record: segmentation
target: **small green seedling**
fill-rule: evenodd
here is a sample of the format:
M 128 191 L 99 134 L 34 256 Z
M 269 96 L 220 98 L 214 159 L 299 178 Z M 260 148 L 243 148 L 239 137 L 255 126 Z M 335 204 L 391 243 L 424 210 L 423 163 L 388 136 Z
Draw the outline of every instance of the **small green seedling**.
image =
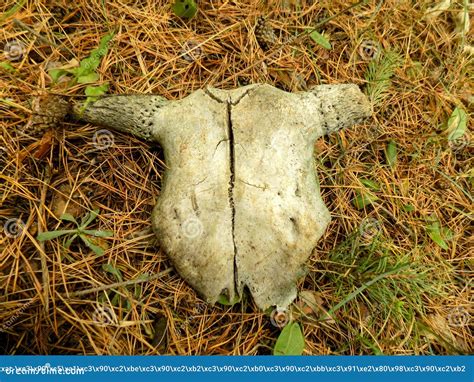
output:
M 74 223 L 78 227 L 74 229 L 50 231 L 43 232 L 37 235 L 37 240 L 41 241 L 52 240 L 61 236 L 66 236 L 68 237 L 63 246 L 68 249 L 74 240 L 78 237 L 97 255 L 103 255 L 104 249 L 93 243 L 89 236 L 103 238 L 114 236 L 112 231 L 90 230 L 86 228 L 95 220 L 99 213 L 98 208 L 83 217 L 80 224 L 77 221 L 71 214 L 66 213 L 61 216 L 60 220 Z
M 108 53 L 108 44 L 114 36 L 112 33 L 106 35 L 101 39 L 98 47 L 91 52 L 89 56 L 80 61 L 79 66 L 71 69 L 60 68 L 50 69 L 49 74 L 55 83 L 63 76 L 68 74 L 73 76 L 70 85 L 94 83 L 99 80 L 99 75 L 97 72 L 101 59 Z M 88 85 L 85 89 L 85 93 L 87 97 L 83 107 L 84 110 L 90 102 L 94 102 L 100 96 L 104 94 L 108 91 L 108 84 L 104 83 L 103 85 L 97 86 Z
M 383 51 L 378 59 L 371 60 L 366 71 L 365 76 L 367 83 L 365 90 L 365 92 L 372 103 L 374 105 L 380 104 L 387 94 L 392 82 L 391 80 L 395 73 L 395 70 L 400 66 L 403 61 L 403 57 L 396 51 Z
M 172 7 L 173 12 L 179 17 L 186 18 L 190 19 L 190 18 L 194 17 L 197 12 L 197 6 L 194 0 L 176 0 Z

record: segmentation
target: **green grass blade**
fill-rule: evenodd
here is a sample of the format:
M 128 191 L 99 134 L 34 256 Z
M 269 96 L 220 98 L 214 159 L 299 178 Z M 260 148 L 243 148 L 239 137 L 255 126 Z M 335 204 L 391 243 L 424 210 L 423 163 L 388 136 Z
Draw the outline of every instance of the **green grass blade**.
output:
M 377 276 L 368 282 L 364 284 L 351 293 L 333 308 L 329 310 L 328 315 L 332 316 L 334 312 L 335 312 L 362 292 L 369 287 L 380 280 L 389 276 L 395 274 L 404 269 L 409 267 L 410 264 L 404 264 L 391 270 Z
M 48 231 L 40 233 L 37 236 L 37 240 L 40 241 L 52 240 L 61 236 L 75 232 L 74 230 L 59 230 L 55 231 Z

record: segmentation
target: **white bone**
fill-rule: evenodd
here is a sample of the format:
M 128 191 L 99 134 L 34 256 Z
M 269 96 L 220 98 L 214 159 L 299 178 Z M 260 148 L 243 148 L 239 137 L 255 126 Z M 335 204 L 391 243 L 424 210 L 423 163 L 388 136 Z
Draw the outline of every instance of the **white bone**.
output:
M 214 89 L 198 90 L 182 100 L 168 101 L 158 96 L 114 96 L 103 98 L 87 108 L 80 116 L 83 120 L 127 132 L 148 140 L 159 142 L 163 148 L 167 168 L 160 196 L 152 215 L 152 225 L 161 246 L 173 262 L 180 275 L 211 303 L 216 302 L 222 293 L 231 301 L 242 295 L 244 287 L 248 287 L 258 307 L 262 309 L 272 306 L 287 307 L 296 297 L 296 280 L 304 274 L 304 265 L 330 221 L 330 215 L 321 197 L 313 159 L 315 140 L 322 135 L 353 125 L 372 114 L 369 102 L 356 85 L 324 85 L 307 92 L 288 93 L 268 85 L 257 84 L 229 91 Z

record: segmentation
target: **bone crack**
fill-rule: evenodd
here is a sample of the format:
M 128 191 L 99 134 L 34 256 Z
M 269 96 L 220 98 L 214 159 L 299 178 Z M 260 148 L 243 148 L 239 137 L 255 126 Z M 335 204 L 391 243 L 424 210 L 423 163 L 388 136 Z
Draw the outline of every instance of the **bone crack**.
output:
M 227 122 L 229 141 L 229 161 L 230 165 L 229 194 L 229 203 L 231 210 L 231 224 L 232 238 L 234 254 L 233 262 L 234 266 L 234 290 L 236 294 L 239 294 L 238 276 L 237 257 L 237 247 L 235 241 L 235 212 L 234 193 L 235 171 L 235 156 L 234 139 L 234 135 L 232 123 L 232 104 L 229 100 L 227 103 Z

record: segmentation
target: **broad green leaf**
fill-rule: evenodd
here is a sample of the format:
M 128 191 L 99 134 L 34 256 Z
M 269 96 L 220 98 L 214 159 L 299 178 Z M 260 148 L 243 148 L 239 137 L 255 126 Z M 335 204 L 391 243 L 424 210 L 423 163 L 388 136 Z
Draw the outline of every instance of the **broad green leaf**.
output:
M 90 54 L 92 55 L 96 55 L 100 57 L 103 57 L 108 51 L 108 46 L 109 42 L 113 39 L 114 35 L 114 33 L 109 33 L 101 38 L 98 48 L 97 48 Z
M 449 118 L 447 124 L 448 141 L 454 141 L 460 138 L 465 135 L 467 124 L 467 114 L 462 108 L 456 107 Z
M 295 322 L 291 322 L 285 326 L 281 332 L 275 344 L 273 355 L 300 355 L 304 352 L 305 343 L 303 335 L 299 324 Z
M 92 236 L 104 238 L 111 237 L 113 236 L 113 231 L 104 230 L 106 231 L 100 230 L 82 230 L 82 233 Z
M 75 73 L 78 78 L 84 76 L 86 76 L 91 73 L 94 73 L 100 64 L 100 58 L 96 57 L 88 57 L 80 61 L 80 65 L 77 69 L 76 67 Z
M 15 69 L 9 62 L 5 61 L 1 62 L 0 63 L 0 68 L 5 70 L 7 71 L 14 72 L 15 70 Z
M 370 179 L 360 179 L 360 182 L 365 186 L 370 189 L 374 191 L 380 191 L 380 185 L 376 182 Z
M 108 85 L 109 84 L 105 83 L 99 86 L 87 86 L 85 89 L 85 94 L 89 97 L 96 97 L 100 96 L 104 94 L 108 91 Z
M 105 83 L 99 86 L 87 86 L 85 90 L 85 94 L 88 96 L 81 109 L 81 113 L 85 110 L 90 103 L 94 102 L 101 96 L 107 92 L 108 88 L 108 85 L 109 84 Z
M 230 302 L 226 295 L 222 294 L 218 296 L 218 303 L 219 303 L 223 305 L 230 306 L 234 305 L 240 301 L 240 296 L 236 295 L 235 295 L 233 300 L 231 301 Z
M 403 209 L 407 212 L 411 212 L 415 211 L 415 207 L 414 206 L 410 204 L 405 204 L 407 205 L 403 205 Z
M 90 53 L 89 57 L 85 58 L 86 59 L 81 60 L 80 65 L 77 72 L 77 77 L 87 76 L 88 74 L 92 73 L 99 67 L 101 58 L 107 54 L 108 50 L 108 44 L 114 35 L 112 34 L 108 34 L 103 37 L 100 41 L 99 46 Z
M 48 71 L 48 73 L 54 82 L 58 82 L 58 81 L 63 75 L 68 74 L 68 71 L 64 70 L 65 69 L 55 68 L 57 69 L 52 69 Z
M 332 49 L 332 46 L 328 39 L 322 34 L 315 30 L 310 33 L 310 36 L 316 43 L 324 48 L 329 50 Z
M 360 210 L 367 206 L 372 204 L 379 199 L 378 198 L 378 197 L 372 193 L 368 191 L 357 191 L 357 196 L 353 199 L 353 203 L 356 208 Z
M 68 213 L 64 213 L 64 214 L 60 216 L 60 220 L 62 220 L 75 223 L 77 226 L 78 224 L 78 223 L 76 219 L 72 215 Z
M 443 249 L 447 250 L 448 246 L 444 240 L 442 236 L 440 226 L 438 221 L 431 223 L 430 225 L 426 227 L 429 237 L 439 246 Z
M 42 241 L 51 240 L 66 234 L 74 233 L 76 231 L 74 230 L 58 230 L 56 231 L 48 231 L 40 233 L 37 236 L 37 240 Z
M 92 72 L 78 77 L 77 80 L 78 83 L 81 84 L 89 83 L 93 83 L 99 80 L 99 74 Z
M 397 160 L 397 146 L 395 141 L 391 140 L 387 144 L 386 148 L 385 153 L 387 164 L 392 168 L 394 168 L 396 164 Z
M 453 231 L 448 228 L 442 227 L 441 230 L 441 234 L 444 239 L 449 241 L 450 240 L 454 237 L 454 235 Z
M 116 268 L 112 265 L 107 263 L 102 265 L 102 269 L 107 272 L 111 274 L 116 278 L 118 282 L 122 282 L 123 280 L 122 274 L 120 270 Z
M 104 254 L 104 249 L 99 246 L 93 243 L 92 242 L 87 236 L 80 234 L 79 236 L 82 240 L 96 255 L 100 256 Z
M 193 18 L 197 11 L 197 6 L 194 0 L 176 0 L 172 7 L 173 12 L 179 17 L 188 18 Z

